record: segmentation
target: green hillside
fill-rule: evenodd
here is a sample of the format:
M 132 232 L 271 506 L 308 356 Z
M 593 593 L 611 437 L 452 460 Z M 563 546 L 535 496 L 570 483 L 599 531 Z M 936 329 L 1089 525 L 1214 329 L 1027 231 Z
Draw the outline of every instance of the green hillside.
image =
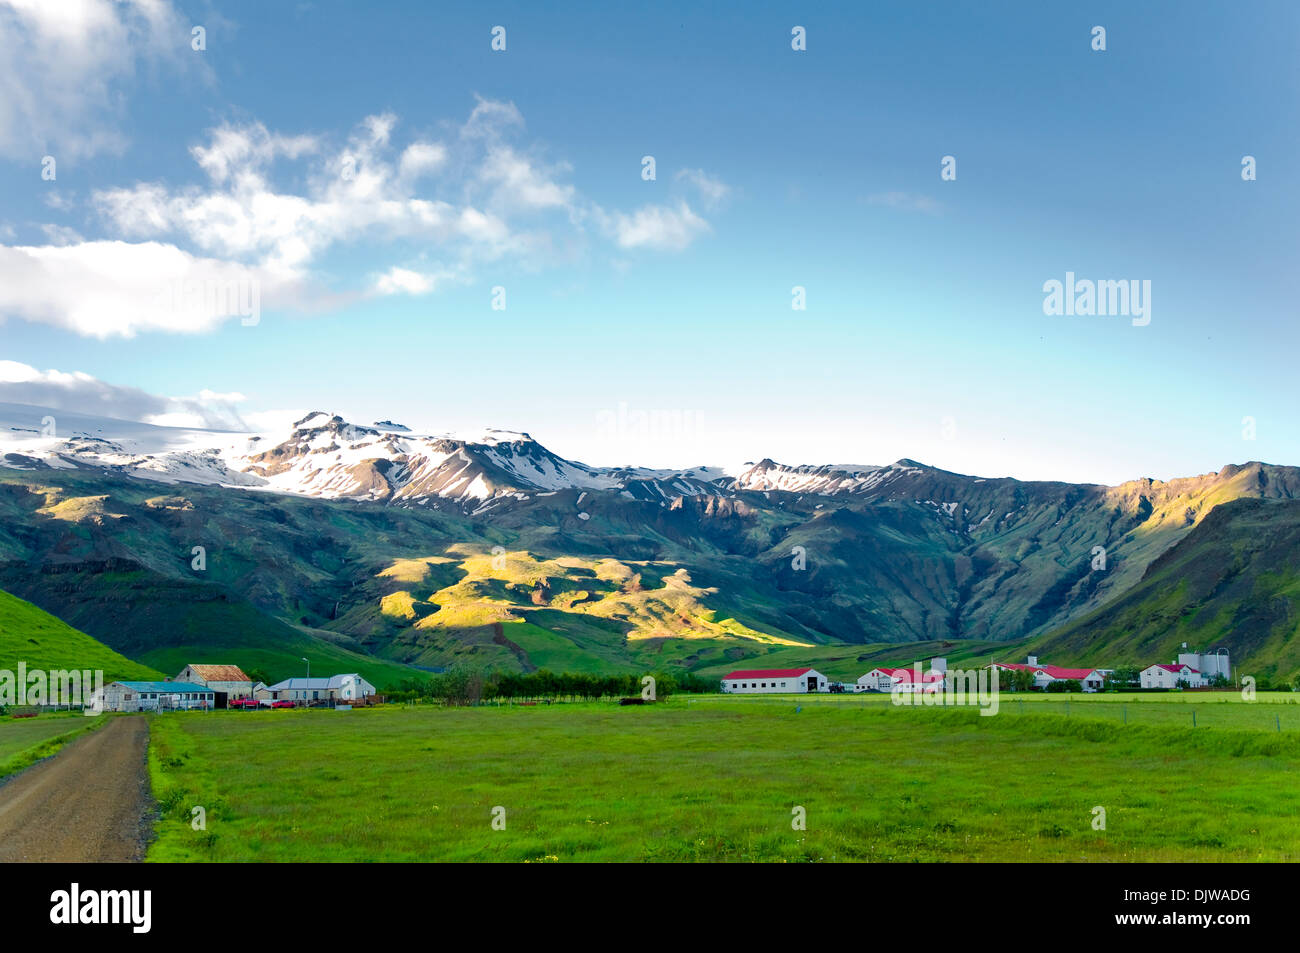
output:
M 0 669 L 14 671 L 20 661 L 25 662 L 28 669 L 59 670 L 102 670 L 106 681 L 121 679 L 149 680 L 159 678 L 161 674 L 157 670 L 131 660 L 39 608 L 6 592 L 0 591 Z
M 1033 642 L 1033 647 L 1042 658 L 1058 664 L 1139 665 L 1172 661 L 1185 641 L 1191 649 L 1208 650 L 1226 646 L 1233 660 L 1234 673 L 1289 682 L 1300 670 L 1300 639 L 1296 638 L 1300 617 L 1300 502 L 1239 499 L 1217 505 L 1189 535 L 1151 564 L 1138 585 L 1104 607 Z
M 397 685 L 405 679 L 426 677 L 423 672 L 400 663 L 374 657 L 350 646 L 351 640 L 339 635 L 292 625 L 260 611 L 217 585 L 174 581 L 137 569 L 108 569 L 78 576 L 78 598 L 62 602 L 53 588 L 38 589 L 34 597 L 67 607 L 63 610 L 68 620 L 157 670 L 173 676 L 189 663 L 231 663 L 274 680 L 306 674 L 308 659 L 314 674 L 325 675 L 357 671 L 380 689 Z

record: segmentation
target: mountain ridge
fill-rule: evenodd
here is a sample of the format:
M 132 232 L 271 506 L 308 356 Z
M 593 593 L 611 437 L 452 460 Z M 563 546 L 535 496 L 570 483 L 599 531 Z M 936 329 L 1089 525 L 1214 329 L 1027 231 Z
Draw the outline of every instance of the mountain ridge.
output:
M 396 662 L 435 666 L 471 656 L 525 669 L 543 659 L 603 659 L 602 664 L 642 665 L 653 650 L 688 668 L 769 652 L 771 644 L 1014 642 L 1038 638 L 1088 615 L 1139 584 L 1151 565 L 1225 501 L 1300 499 L 1300 469 L 1252 461 L 1166 482 L 1145 477 L 1115 486 L 966 476 L 903 459 L 886 466 L 785 466 L 766 459 L 728 474 L 716 469 L 594 468 L 559 457 L 525 434 L 497 430 L 475 439 L 383 430 L 315 411 L 271 438 L 240 436 L 234 453 L 212 450 L 212 432 L 188 433 L 177 443 L 147 427 L 125 437 L 92 420 L 65 437 L 37 439 L 29 430 L 0 441 L 0 584 L 148 662 L 154 650 L 104 628 L 77 602 L 79 590 L 92 591 L 118 627 L 134 619 L 204 617 L 197 629 L 217 632 L 239 614 L 191 586 L 218 583 L 231 598 L 301 631 L 295 634 L 268 624 L 258 628 L 280 643 L 323 638 Z M 108 559 L 129 560 L 135 592 L 164 594 L 174 608 L 162 616 L 123 604 L 100 569 Z M 481 562 L 499 549 L 520 566 L 518 579 L 499 578 Z M 202 582 L 186 567 L 194 544 L 210 546 L 210 570 Z M 425 567 L 410 584 L 394 585 L 390 571 L 413 560 Z M 81 573 L 78 586 L 49 575 L 55 567 Z M 176 641 L 177 632 L 145 637 Z

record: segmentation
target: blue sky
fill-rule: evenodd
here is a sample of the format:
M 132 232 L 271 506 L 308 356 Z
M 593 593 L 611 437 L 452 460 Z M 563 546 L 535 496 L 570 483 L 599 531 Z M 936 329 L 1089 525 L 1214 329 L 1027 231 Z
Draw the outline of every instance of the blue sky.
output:
M 0 114 L 0 360 L 10 361 L 5 400 L 37 384 L 124 415 L 144 393 L 161 400 L 165 419 L 241 420 L 251 427 L 308 408 L 437 429 L 502 428 L 527 431 L 559 454 L 593 463 L 680 466 L 773 458 L 786 463 L 886 463 L 902 457 L 977 475 L 1104 482 L 1195 474 L 1252 458 L 1300 465 L 1300 432 L 1294 420 L 1298 284 L 1296 7 L 1292 4 L 961 4 L 749 4 L 743 17 L 720 5 L 388 4 L 380 12 L 341 3 L 136 4 L 78 0 L 79 21 L 0 3 L 0 84 L 14 94 Z M 1045 316 L 1043 282 L 1078 277 L 1151 281 L 1151 324 L 1137 328 L 1124 316 Z M 153 292 L 171 276 L 244 275 L 260 283 L 260 321 L 155 308 Z M 622 407 L 683 423 L 612 433 L 597 422 Z M 940 181 L 942 156 L 956 157 L 957 179 Z M 1242 156 L 1256 157 L 1258 180 L 1242 181 Z M 807 28 L 807 50 L 791 50 L 792 26 Z M 506 27 L 506 51 L 489 49 L 494 25 Z M 806 287 L 807 310 L 791 310 L 793 286 Z M 206 50 L 191 50 L 191 26 L 205 27 Z M 1091 49 L 1093 26 L 1106 27 L 1106 51 Z M 643 155 L 655 156 L 657 179 L 642 180 Z M 55 181 L 40 178 L 45 155 L 57 160 Z M 496 286 L 506 288 L 506 310 L 490 307 Z

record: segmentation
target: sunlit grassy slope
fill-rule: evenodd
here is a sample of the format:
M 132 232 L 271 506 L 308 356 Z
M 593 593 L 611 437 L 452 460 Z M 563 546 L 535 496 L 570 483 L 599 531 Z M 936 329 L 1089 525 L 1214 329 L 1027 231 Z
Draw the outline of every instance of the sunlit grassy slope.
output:
M 492 553 L 458 545 L 443 555 L 397 560 L 377 575 L 374 599 L 343 617 L 339 629 L 371 638 L 376 651 L 422 665 L 445 665 L 467 662 L 494 667 L 582 671 L 627 670 L 677 666 L 689 667 L 786 648 L 811 648 L 813 643 L 781 633 L 764 632 L 714 607 L 719 590 L 695 584 L 688 570 L 667 562 L 574 557 L 549 559 L 524 551 Z M 373 641 L 376 630 L 385 638 Z
M 154 679 L 160 677 L 158 670 L 127 658 L 35 606 L 6 592 L 0 592 L 0 669 L 15 671 L 19 662 L 25 662 L 28 669 L 58 670 L 62 669 L 103 670 L 106 681 L 117 679 Z

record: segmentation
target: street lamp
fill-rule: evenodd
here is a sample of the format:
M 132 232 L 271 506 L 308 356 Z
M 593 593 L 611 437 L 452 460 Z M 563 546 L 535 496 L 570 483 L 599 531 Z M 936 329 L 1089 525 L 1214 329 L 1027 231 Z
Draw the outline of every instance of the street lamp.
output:
M 310 660 L 305 657 L 300 657 L 303 661 L 307 663 L 307 676 L 308 686 L 304 690 L 304 700 L 307 700 L 306 692 L 310 687 Z

